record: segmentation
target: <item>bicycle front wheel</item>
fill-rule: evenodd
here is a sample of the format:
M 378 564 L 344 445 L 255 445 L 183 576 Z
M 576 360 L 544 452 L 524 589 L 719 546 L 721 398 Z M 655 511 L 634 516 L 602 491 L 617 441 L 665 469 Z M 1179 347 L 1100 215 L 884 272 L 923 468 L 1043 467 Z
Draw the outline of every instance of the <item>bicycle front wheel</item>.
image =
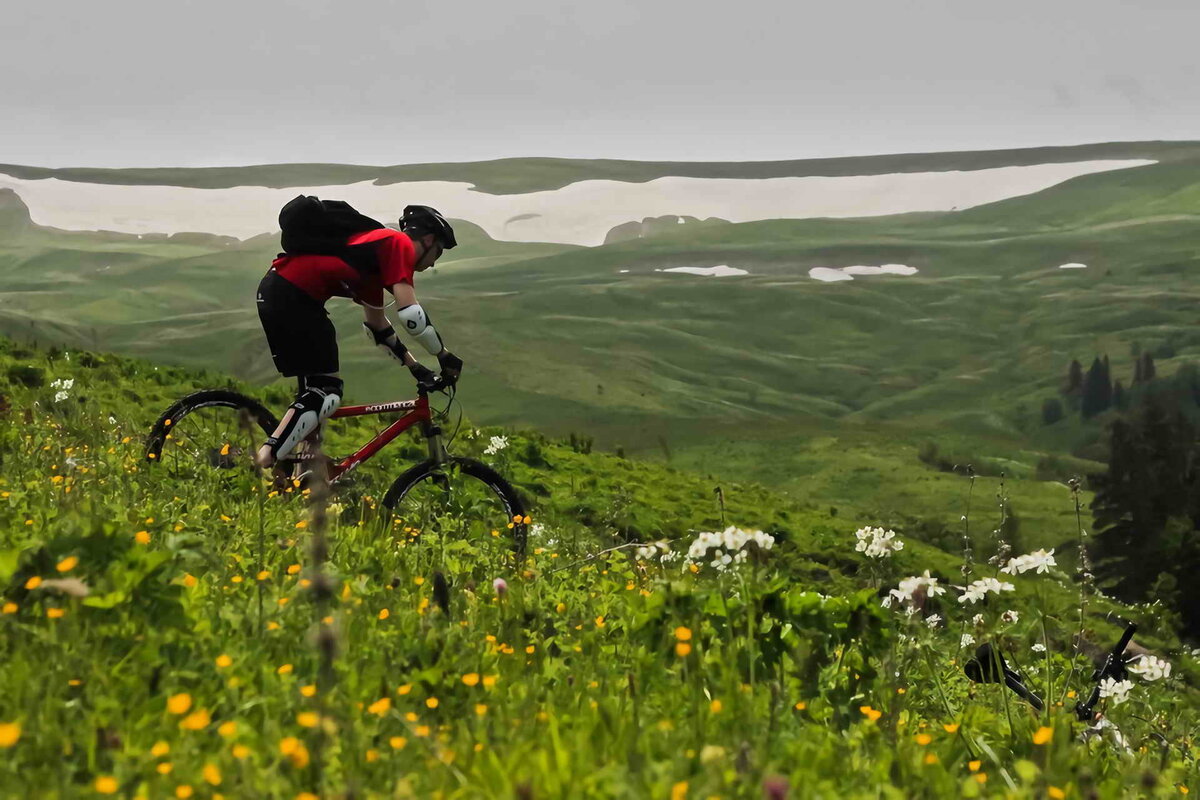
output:
M 524 552 L 527 534 L 525 505 L 511 484 L 487 465 L 475 460 L 463 458 L 451 458 L 440 464 L 428 460 L 415 465 L 395 480 L 383 500 L 384 505 L 403 520 L 406 527 L 419 531 L 421 535 L 432 533 L 454 538 L 490 536 L 493 529 L 508 538 L 519 556 Z

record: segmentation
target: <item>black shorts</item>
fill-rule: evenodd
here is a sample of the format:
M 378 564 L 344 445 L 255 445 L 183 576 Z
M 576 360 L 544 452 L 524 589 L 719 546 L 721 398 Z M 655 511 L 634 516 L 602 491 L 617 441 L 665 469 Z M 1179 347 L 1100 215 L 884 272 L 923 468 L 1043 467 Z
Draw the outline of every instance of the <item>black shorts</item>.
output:
M 335 329 L 323 305 L 271 269 L 260 282 L 257 293 L 257 308 L 276 369 L 285 377 L 339 372 L 338 350 Z

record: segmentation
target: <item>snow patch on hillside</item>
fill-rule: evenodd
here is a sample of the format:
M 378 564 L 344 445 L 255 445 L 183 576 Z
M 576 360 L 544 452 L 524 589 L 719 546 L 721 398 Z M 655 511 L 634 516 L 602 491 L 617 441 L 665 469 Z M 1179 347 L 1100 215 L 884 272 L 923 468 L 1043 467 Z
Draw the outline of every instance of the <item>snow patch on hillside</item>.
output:
M 750 273 L 743 269 L 732 267 L 728 265 L 717 265 L 709 267 L 698 267 L 686 266 L 661 269 L 655 269 L 655 272 L 665 272 L 684 273 L 688 274 L 712 277 L 718 277 L 742 275 L 746 275 Z
M 718 218 L 734 222 L 786 219 L 866 217 L 910 212 L 960 210 L 1040 191 L 1079 176 L 1157 163 L 1150 160 L 1099 160 L 975 170 L 830 177 L 813 176 L 760 179 L 725 179 L 666 177 L 644 182 L 586 180 L 554 190 L 504 195 L 487 194 L 464 182 L 426 181 L 377 185 L 370 180 L 353 184 L 276 189 L 250 186 L 223 189 L 78 183 L 58 179 L 26 180 L 0 174 L 0 188 L 13 189 L 27 206 L 35 224 L 71 230 L 108 230 L 135 234 L 201 232 L 245 238 L 277 230 L 277 214 L 282 205 L 300 193 L 348 201 L 362 212 L 384 222 L 394 221 L 405 204 L 434 205 L 449 217 L 470 220 L 498 240 L 598 246 L 613 227 L 632 221 L 664 216 Z
M 1087 265 L 1080 263 L 1067 263 L 1059 266 L 1059 269 L 1086 269 Z
M 916 274 L 919 270 L 909 266 L 897 264 L 887 264 L 879 266 L 849 266 L 838 269 L 823 267 L 809 269 L 809 277 L 819 281 L 828 282 L 850 281 L 857 275 L 862 276 L 886 274 L 908 276 Z

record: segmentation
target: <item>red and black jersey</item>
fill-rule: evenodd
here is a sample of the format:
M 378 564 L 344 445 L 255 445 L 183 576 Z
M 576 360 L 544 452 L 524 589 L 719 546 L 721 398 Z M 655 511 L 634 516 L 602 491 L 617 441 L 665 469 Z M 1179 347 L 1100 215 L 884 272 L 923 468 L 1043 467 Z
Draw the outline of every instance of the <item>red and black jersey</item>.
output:
M 279 275 L 319 302 L 324 303 L 333 296 L 349 297 L 360 303 L 379 307 L 384 305 L 384 290 L 399 282 L 413 285 L 416 259 L 413 241 L 404 233 L 386 228 L 382 228 L 352 235 L 348 240 L 345 257 L 324 255 L 280 255 L 271 266 Z

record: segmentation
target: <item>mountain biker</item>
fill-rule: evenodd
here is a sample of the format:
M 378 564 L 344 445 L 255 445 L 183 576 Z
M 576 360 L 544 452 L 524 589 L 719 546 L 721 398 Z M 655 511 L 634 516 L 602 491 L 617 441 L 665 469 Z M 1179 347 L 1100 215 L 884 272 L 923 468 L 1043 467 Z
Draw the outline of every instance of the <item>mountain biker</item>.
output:
M 421 386 L 453 385 L 461 373 L 463 361 L 448 351 L 414 293 L 414 274 L 431 268 L 444 251 L 457 245 L 452 227 L 438 211 L 428 206 L 407 206 L 400 221 L 400 231 L 383 228 L 350 235 L 344 256 L 280 254 L 259 284 L 257 295 L 258 311 L 275 366 L 284 377 L 297 377 L 298 386 L 295 400 L 257 454 L 256 463 L 267 469 L 286 456 L 340 406 L 344 383 L 337 376 L 339 368 L 336 334 L 324 305 L 333 296 L 350 297 L 363 308 L 365 330 L 373 343 L 406 366 Z M 400 325 L 439 362 L 441 376 L 421 364 L 397 337 L 384 312 L 384 290 L 394 295 Z

